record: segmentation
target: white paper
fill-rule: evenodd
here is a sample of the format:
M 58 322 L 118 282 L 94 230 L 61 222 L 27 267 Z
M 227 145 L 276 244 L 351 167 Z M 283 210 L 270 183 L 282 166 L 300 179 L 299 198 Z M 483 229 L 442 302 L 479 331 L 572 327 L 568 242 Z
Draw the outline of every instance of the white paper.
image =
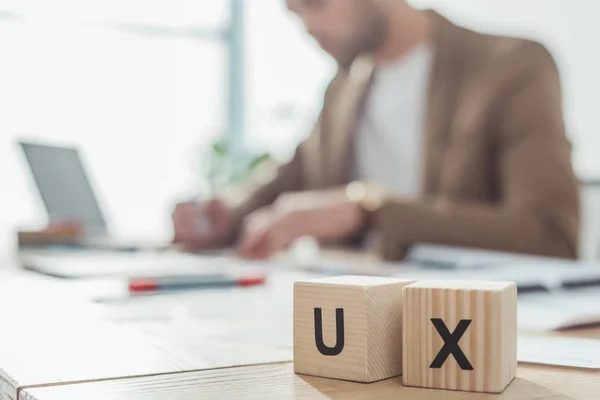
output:
M 28 268 L 49 275 L 72 278 L 111 277 L 128 277 L 151 276 L 193 275 L 212 274 L 220 272 L 226 263 L 229 267 L 236 262 L 229 257 L 219 256 L 203 256 L 170 252 L 130 252 L 90 251 L 65 251 L 60 253 L 54 252 L 27 252 L 20 255 L 21 262 Z
M 518 338 L 518 353 L 517 358 L 519 362 L 579 368 L 594 369 L 600 369 L 600 340 L 594 339 L 562 337 L 553 337 L 521 335 Z
M 486 268 L 491 266 L 508 265 L 520 263 L 549 265 L 547 264 L 563 264 L 568 263 L 573 264 L 572 261 L 563 259 L 537 256 L 525 254 L 496 251 L 429 244 L 424 243 L 412 246 L 407 255 L 407 260 L 418 264 L 436 266 L 440 268 L 461 269 L 473 269 Z
M 600 322 L 600 288 L 583 288 L 575 290 L 564 290 L 547 293 L 533 293 L 520 295 L 518 303 L 518 329 L 529 331 L 551 331 Z

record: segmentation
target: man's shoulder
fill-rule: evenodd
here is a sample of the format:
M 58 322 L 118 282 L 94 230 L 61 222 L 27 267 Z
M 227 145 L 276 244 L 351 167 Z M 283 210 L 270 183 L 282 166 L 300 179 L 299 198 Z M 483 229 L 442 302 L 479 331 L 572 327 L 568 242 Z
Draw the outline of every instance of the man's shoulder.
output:
M 521 37 L 507 35 L 487 33 L 470 29 L 457 25 L 453 25 L 451 29 L 456 30 L 455 37 L 457 45 L 463 47 L 464 53 L 474 67 L 485 68 L 485 67 L 494 69 L 505 68 L 512 70 L 516 68 L 539 67 L 555 67 L 556 63 L 554 57 L 545 45 L 538 41 Z

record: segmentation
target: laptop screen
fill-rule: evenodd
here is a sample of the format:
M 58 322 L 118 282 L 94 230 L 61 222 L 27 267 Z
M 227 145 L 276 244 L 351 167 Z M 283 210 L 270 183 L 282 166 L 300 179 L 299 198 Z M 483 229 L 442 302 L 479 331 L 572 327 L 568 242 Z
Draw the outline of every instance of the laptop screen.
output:
M 77 149 L 73 148 L 52 146 L 21 142 L 20 144 L 23 149 L 34 179 L 47 211 L 50 219 L 62 219 L 75 220 L 83 222 L 87 235 L 106 235 L 106 224 L 98 204 L 97 200 L 85 171 Z

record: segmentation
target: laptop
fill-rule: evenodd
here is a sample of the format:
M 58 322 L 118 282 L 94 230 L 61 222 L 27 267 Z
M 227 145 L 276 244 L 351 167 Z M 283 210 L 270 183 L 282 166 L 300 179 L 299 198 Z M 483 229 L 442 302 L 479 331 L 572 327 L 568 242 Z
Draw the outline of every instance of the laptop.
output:
M 84 237 L 80 244 L 84 247 L 88 247 L 115 250 L 135 250 L 141 247 L 139 243 L 119 239 L 110 234 L 106 221 L 83 163 L 80 150 L 76 147 L 60 146 L 29 142 L 18 141 L 27 161 L 31 173 L 48 215 L 51 220 L 74 220 L 83 222 Z

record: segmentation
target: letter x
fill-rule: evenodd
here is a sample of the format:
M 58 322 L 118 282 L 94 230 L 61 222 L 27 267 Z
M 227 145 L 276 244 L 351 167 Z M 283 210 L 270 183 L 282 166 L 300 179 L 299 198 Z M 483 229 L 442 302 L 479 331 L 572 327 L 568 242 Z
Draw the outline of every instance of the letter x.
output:
M 471 323 L 471 320 L 461 320 L 458 324 L 454 332 L 450 333 L 442 319 L 436 318 L 432 318 L 431 321 L 435 327 L 444 342 L 443 346 L 431 364 L 429 368 L 441 368 L 450 354 L 452 354 L 462 370 L 473 370 L 473 368 L 466 356 L 460 348 L 458 343 L 461 338 Z

